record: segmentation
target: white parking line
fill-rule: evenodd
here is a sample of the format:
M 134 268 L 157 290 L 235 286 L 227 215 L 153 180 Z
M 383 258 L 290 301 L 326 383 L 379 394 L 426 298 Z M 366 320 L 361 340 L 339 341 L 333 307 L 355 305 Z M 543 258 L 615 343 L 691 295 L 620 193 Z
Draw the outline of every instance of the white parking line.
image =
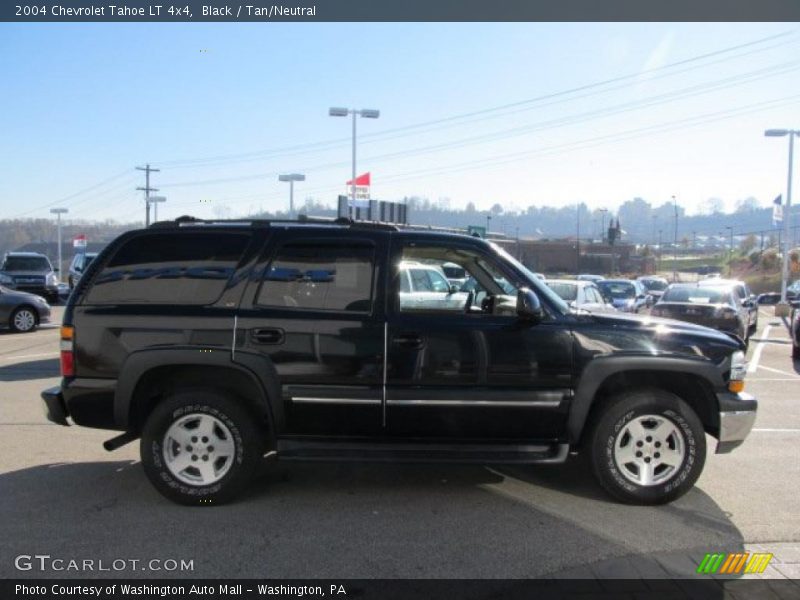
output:
M 768 340 L 770 331 L 773 325 L 767 325 L 762 332 L 761 340 L 758 344 L 749 363 L 747 372 L 752 373 L 756 372 L 766 340 Z
M 750 431 L 755 432 L 767 432 L 774 433 L 772 432 L 783 433 L 800 433 L 800 429 L 789 429 L 767 428 L 754 428 Z
M 0 357 L 4 360 L 15 360 L 20 359 L 41 357 L 52 356 L 59 356 L 60 352 L 51 352 L 47 353 L 43 353 L 26 355 L 21 355 Z
M 764 370 L 772 372 L 783 375 L 791 376 L 796 375 L 793 373 L 769 367 L 763 366 L 763 364 L 760 368 Z

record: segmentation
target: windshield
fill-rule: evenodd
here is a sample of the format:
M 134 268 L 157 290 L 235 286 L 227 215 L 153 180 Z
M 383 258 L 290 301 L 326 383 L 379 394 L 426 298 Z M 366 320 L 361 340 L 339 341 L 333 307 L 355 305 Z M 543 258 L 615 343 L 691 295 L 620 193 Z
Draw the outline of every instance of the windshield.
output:
M 667 290 L 662 298 L 662 302 L 684 302 L 698 304 L 731 304 L 730 300 L 731 294 L 729 289 L 725 289 L 709 287 L 674 287 Z
M 548 287 L 551 289 L 563 299 L 568 302 L 576 300 L 577 296 L 577 286 L 573 284 L 557 282 L 547 282 Z
M 636 288 L 632 283 L 628 282 L 600 281 L 595 284 L 600 288 L 604 295 L 607 295 L 614 299 L 621 299 L 634 298 L 636 295 Z
M 501 247 L 489 241 L 489 244 L 498 255 L 507 262 L 525 278 L 529 287 L 539 295 L 546 297 L 561 314 L 569 314 L 570 308 L 561 297 L 548 287 L 540 280 L 535 276 L 536 275 Z
M 658 280 L 641 280 L 642 285 L 649 291 L 664 291 L 668 287 L 668 283 L 666 281 Z
M 50 271 L 51 267 L 47 258 L 42 256 L 8 256 L 3 265 L 3 270 L 12 272 L 15 271 Z

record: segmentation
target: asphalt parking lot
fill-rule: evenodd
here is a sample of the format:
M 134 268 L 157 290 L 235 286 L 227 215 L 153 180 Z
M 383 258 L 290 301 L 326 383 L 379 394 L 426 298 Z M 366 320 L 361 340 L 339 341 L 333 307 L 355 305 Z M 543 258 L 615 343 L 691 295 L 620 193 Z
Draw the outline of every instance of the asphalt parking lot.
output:
M 560 466 L 497 468 L 464 466 L 265 463 L 263 473 L 245 499 L 229 506 L 190 508 L 176 506 L 163 499 L 146 480 L 138 463 L 138 444 L 130 444 L 111 454 L 100 447 L 110 432 L 50 424 L 44 419 L 39 392 L 58 383 L 57 327 L 52 324 L 32 334 L 0 333 L 0 577 L 92 576 L 91 572 L 18 571 L 15 556 L 41 554 L 69 560 L 193 560 L 191 572 L 146 570 L 140 565 L 93 575 L 120 576 L 407 578 L 521 578 L 579 573 L 582 569 L 609 576 L 635 576 L 648 567 L 692 575 L 696 557 L 708 552 L 734 552 L 753 548 L 776 553 L 778 559 L 764 575 L 800 578 L 800 362 L 792 363 L 787 327 L 764 306 L 749 352 L 751 360 L 747 389 L 761 401 L 755 429 L 745 444 L 730 455 L 710 455 L 696 489 L 671 505 L 656 508 L 630 507 L 614 503 L 601 491 L 579 460 Z M 64 308 L 55 308 L 54 322 L 59 322 Z

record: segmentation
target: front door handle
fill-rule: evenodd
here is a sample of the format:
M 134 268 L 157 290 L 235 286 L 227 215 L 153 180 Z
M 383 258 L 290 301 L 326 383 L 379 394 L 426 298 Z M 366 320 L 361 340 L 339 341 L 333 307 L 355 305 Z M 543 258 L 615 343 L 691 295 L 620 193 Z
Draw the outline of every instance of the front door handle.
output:
M 284 332 L 282 329 L 274 328 L 261 328 L 257 329 L 251 330 L 251 338 L 255 344 L 279 344 L 284 342 Z
M 409 333 L 405 334 L 398 334 L 392 338 L 392 344 L 405 349 L 421 349 L 424 345 L 424 340 L 419 334 L 413 333 Z

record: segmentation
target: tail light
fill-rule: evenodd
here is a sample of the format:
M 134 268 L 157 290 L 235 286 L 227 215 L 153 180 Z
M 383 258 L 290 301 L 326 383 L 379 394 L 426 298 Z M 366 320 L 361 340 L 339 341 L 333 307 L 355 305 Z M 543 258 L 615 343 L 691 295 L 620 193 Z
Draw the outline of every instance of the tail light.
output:
M 62 326 L 60 330 L 60 364 L 62 377 L 72 377 L 75 375 L 74 360 L 74 328 L 70 326 Z

